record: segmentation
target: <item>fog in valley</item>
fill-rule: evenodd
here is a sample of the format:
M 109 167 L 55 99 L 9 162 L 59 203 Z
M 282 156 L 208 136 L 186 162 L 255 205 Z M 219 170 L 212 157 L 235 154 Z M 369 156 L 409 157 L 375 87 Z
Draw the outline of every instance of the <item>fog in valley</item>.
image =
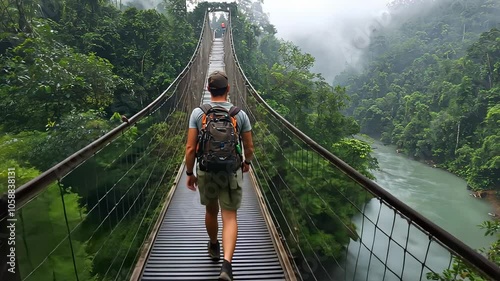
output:
M 369 44 L 371 36 L 378 30 L 387 26 L 391 23 L 391 16 L 387 8 L 388 0 L 311 0 L 307 1 L 293 0 L 282 1 L 278 0 L 265 0 L 263 6 L 264 12 L 268 13 L 270 21 L 278 30 L 277 36 L 293 42 L 300 47 L 302 51 L 310 53 L 317 59 L 313 71 L 322 73 L 326 80 L 331 83 L 336 75 L 346 68 L 348 64 L 356 68 L 359 67 L 360 55 L 365 51 Z

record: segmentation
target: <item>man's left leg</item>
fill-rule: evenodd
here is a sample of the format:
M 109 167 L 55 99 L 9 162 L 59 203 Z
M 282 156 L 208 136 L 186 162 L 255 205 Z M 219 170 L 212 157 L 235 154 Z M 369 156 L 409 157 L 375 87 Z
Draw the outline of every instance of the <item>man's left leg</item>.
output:
M 206 205 L 205 223 L 207 232 L 208 235 L 212 244 L 216 244 L 217 242 L 218 230 L 218 214 L 219 210 L 218 201 L 211 201 L 210 203 Z
M 223 226 L 222 237 L 224 253 L 224 259 L 231 263 L 234 253 L 237 240 L 238 229 L 237 220 L 237 210 L 226 210 L 222 209 L 222 216 Z
M 219 205 L 217 197 L 218 195 L 218 186 L 213 180 L 212 176 L 202 171 L 198 170 L 197 172 L 198 178 L 198 189 L 200 193 L 200 198 L 201 204 L 206 206 L 205 221 L 206 230 L 209 237 L 209 241 L 207 245 L 207 249 L 210 256 L 213 260 L 220 260 L 220 244 L 217 239 L 218 235 L 218 219 Z
M 208 246 L 208 250 L 210 257 L 214 260 L 220 260 L 220 244 L 217 238 L 218 234 L 218 212 L 219 210 L 218 201 L 210 201 L 210 203 L 206 205 L 205 224 L 207 233 L 210 239 Z

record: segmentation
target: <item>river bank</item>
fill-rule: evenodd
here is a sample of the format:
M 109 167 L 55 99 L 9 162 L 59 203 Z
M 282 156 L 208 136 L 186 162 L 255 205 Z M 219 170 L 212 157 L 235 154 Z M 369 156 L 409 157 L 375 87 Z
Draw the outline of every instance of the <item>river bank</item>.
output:
M 491 204 L 493 210 L 492 211 L 490 215 L 492 218 L 493 219 L 500 219 L 500 200 L 496 195 L 496 191 L 492 190 L 489 190 L 480 192 L 484 194 L 482 198 L 479 198 L 485 200 L 490 204 Z
M 496 190 L 480 190 L 478 191 L 473 191 L 469 194 L 476 199 L 483 200 L 487 202 L 491 207 L 491 212 L 488 212 L 488 215 L 493 219 L 500 220 L 500 198 L 496 196 L 497 192 Z M 423 160 L 419 161 L 433 168 L 439 169 L 443 171 L 454 175 L 464 180 L 464 179 L 457 175 L 445 169 L 438 167 L 435 163 L 430 160 Z M 468 186 L 466 190 L 470 190 Z
M 469 194 L 476 199 L 482 200 L 487 202 L 491 207 L 491 212 L 488 212 L 488 215 L 493 219 L 500 219 L 500 199 L 496 195 L 496 190 L 481 190 L 479 191 L 473 191 Z M 439 165 L 435 163 L 431 160 L 423 159 L 416 159 L 412 158 L 404 152 L 404 150 L 398 148 L 394 151 L 397 153 L 405 156 L 414 161 L 417 161 L 428 166 L 432 168 L 438 169 L 444 172 L 449 173 L 465 181 L 466 180 L 457 175 L 449 171 L 446 169 L 439 167 Z M 469 190 L 469 187 L 466 188 Z M 383 145 L 386 146 L 386 144 Z

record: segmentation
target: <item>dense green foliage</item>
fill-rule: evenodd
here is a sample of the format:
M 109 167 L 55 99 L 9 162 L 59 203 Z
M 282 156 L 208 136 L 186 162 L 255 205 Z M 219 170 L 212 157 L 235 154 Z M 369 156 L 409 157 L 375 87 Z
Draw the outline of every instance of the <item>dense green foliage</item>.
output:
M 348 111 L 359 121 L 363 132 L 380 137 L 386 143 L 396 144 L 402 151 L 415 158 L 429 161 L 465 178 L 473 189 L 500 189 L 500 133 L 498 123 L 500 95 L 500 1 L 494 0 L 466 1 L 423 1 L 395 1 L 392 5 L 393 23 L 381 29 L 372 36 L 371 44 L 366 50 L 366 68 L 361 74 L 349 69 L 337 78 L 338 83 L 348 86 L 347 94 L 351 97 L 352 102 Z M 417 15 L 411 11 L 420 11 Z
M 198 37 L 188 19 L 184 1 L 165 0 L 157 10 L 140 10 L 134 7 L 115 8 L 111 3 L 95 1 L 2 1 L 0 5 L 0 150 L 0 193 L 6 192 L 8 167 L 15 169 L 17 187 L 25 183 L 120 124 L 122 115 L 130 117 L 148 104 L 167 88 L 188 62 L 195 48 Z M 142 242 L 156 216 L 183 155 L 185 115 L 174 114 L 169 117 L 170 123 L 153 124 L 165 119 L 166 112 L 158 111 L 124 133 L 115 141 L 57 183 L 53 184 L 18 212 L 17 247 L 19 267 L 22 277 L 31 280 L 75 280 L 75 270 L 81 280 L 126 280 Z M 164 139 L 167 133 L 179 137 Z M 70 245 L 75 255 L 71 255 Z

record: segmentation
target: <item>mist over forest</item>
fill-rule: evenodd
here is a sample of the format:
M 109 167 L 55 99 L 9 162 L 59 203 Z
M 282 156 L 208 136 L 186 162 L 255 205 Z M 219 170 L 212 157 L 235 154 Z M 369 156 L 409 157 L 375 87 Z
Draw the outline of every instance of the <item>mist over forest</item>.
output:
M 289 1 L 269 0 L 260 1 L 256 0 L 230 1 L 237 2 L 246 11 L 251 11 L 255 15 L 260 15 L 276 28 L 278 37 L 296 44 L 305 52 L 309 53 L 315 57 L 316 61 L 312 71 L 322 74 L 325 79 L 331 83 L 335 77 L 348 66 L 359 67 L 362 54 L 365 52 L 374 35 L 382 29 L 395 25 L 392 15 L 387 6 L 390 0 L 377 0 L 371 1 L 361 0 L 347 1 L 311 0 L 305 5 L 303 1 L 293 0 Z M 124 0 L 122 5 L 130 5 L 141 9 L 158 8 L 162 9 L 163 1 L 157 0 Z M 224 1 L 207 1 L 187 0 L 187 8 L 192 11 L 198 2 L 226 2 Z
M 303 1 L 292 0 L 285 3 L 280 1 L 266 0 L 263 6 L 265 12 L 269 13 L 270 22 L 277 27 L 277 36 L 295 43 L 305 52 L 311 53 L 317 60 L 312 70 L 321 73 L 331 84 L 336 74 L 340 73 L 348 65 L 358 66 L 362 54 L 370 43 L 371 37 L 382 29 L 388 27 L 392 22 L 391 14 L 387 8 L 388 0 L 365 1 L 361 0 L 348 1 L 344 0 L 339 1 L 319 0 L 308 1 L 305 5 Z

